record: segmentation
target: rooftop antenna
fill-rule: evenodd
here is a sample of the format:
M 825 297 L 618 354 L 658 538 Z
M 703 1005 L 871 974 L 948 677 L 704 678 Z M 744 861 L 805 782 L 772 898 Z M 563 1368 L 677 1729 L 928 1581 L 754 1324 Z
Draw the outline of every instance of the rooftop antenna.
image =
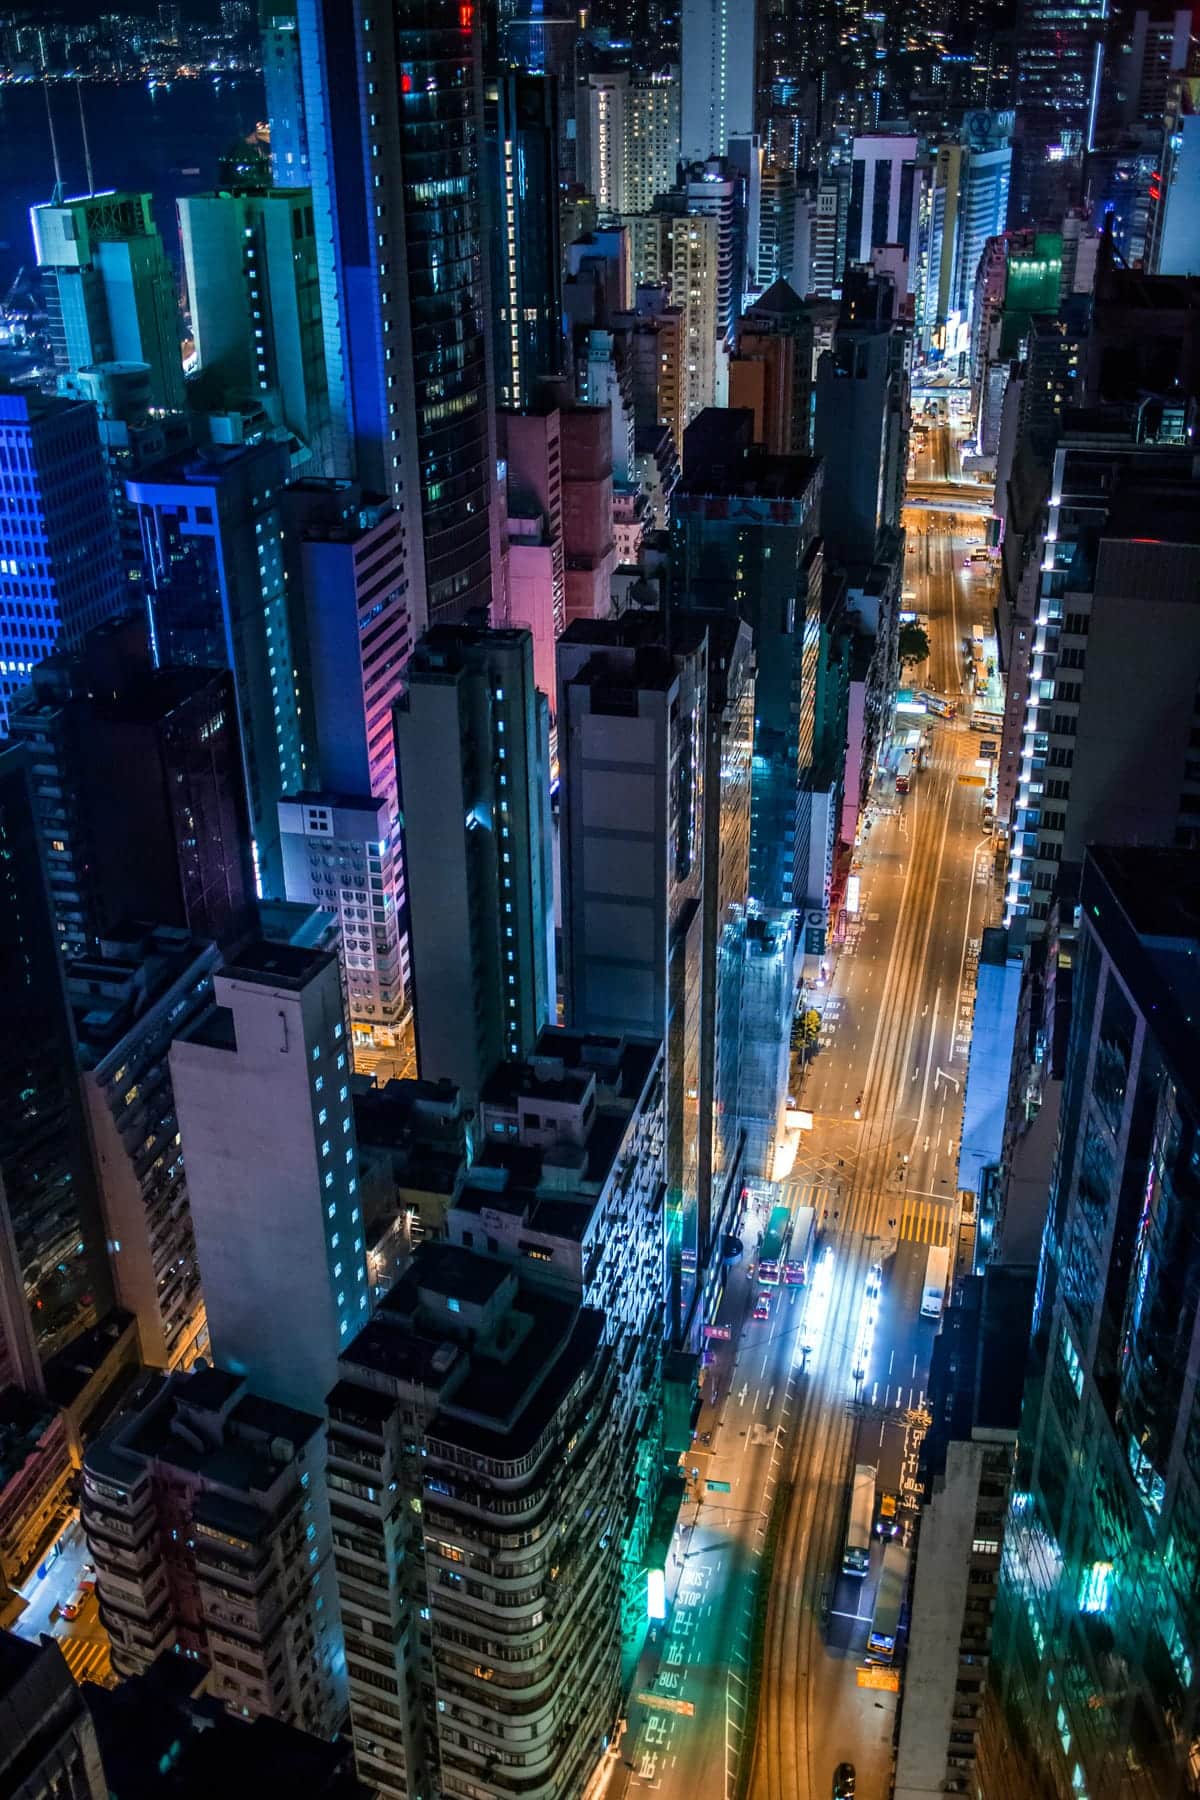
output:
M 76 83 L 79 112 L 88 191 L 89 196 L 93 196 L 95 192 L 92 164 L 82 94 L 82 77 L 77 77 Z
M 39 43 L 41 51 L 42 69 L 42 80 L 55 176 L 55 181 L 50 203 L 55 205 L 60 204 L 63 198 L 64 188 L 58 144 L 52 115 L 45 49 L 44 33 L 39 29 Z

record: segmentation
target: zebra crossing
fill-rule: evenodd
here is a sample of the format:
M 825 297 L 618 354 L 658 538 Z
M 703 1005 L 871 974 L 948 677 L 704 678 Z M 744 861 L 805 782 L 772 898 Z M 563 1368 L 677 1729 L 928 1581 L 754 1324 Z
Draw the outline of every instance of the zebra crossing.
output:
M 107 1642 L 79 1637 L 66 1636 L 58 1639 L 59 1646 L 75 1681 L 81 1684 L 85 1681 L 106 1684 L 111 1673 L 109 1649 Z
M 948 1203 L 939 1200 L 906 1198 L 901 1219 L 900 1238 L 906 1240 L 936 1246 L 945 1246 L 950 1240 L 951 1211 Z

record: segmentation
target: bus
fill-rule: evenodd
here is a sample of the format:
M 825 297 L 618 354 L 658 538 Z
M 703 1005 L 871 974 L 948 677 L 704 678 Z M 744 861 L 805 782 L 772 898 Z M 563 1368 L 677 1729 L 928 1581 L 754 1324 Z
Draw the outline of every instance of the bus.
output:
M 758 1280 L 764 1285 L 770 1286 L 779 1285 L 787 1253 L 791 1230 L 791 1214 L 788 1205 L 778 1205 L 772 1210 L 759 1252 Z
M 885 1548 L 883 1566 L 876 1593 L 874 1612 L 867 1640 L 866 1659 L 868 1663 L 889 1665 L 894 1661 L 908 1573 L 908 1553 L 899 1542 L 890 1542 Z
M 920 1308 L 922 1318 L 941 1319 L 949 1270 L 949 1248 L 945 1245 L 929 1247 Z
M 957 711 L 956 703 L 952 701 L 926 691 L 922 691 L 917 694 L 917 699 L 924 704 L 927 710 L 937 716 L 945 718 L 954 718 Z
M 1002 731 L 1004 722 L 1003 715 L 980 709 L 974 709 L 972 713 L 971 727 L 974 731 L 984 733 L 993 732 L 998 733 Z
M 910 791 L 911 783 L 916 764 L 914 753 L 907 749 L 902 755 L 898 764 L 895 779 L 895 787 L 897 795 L 906 794 Z
M 860 1579 L 865 1577 L 868 1571 L 875 1495 L 876 1469 L 868 1465 L 855 1465 L 849 1521 L 841 1569 L 845 1575 Z
M 784 1282 L 788 1285 L 806 1285 L 813 1262 L 815 1250 L 816 1226 L 816 1214 L 814 1208 L 802 1207 L 795 1211 L 784 1267 Z

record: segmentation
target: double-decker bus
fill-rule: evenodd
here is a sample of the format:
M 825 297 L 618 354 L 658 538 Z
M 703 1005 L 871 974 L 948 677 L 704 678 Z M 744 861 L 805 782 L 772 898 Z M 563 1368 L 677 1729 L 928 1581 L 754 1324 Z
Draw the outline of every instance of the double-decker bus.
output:
M 842 1562 L 843 1574 L 860 1579 L 866 1576 L 869 1565 L 875 1497 L 876 1469 L 868 1465 L 856 1465 L 854 1472 L 849 1521 Z
M 816 1214 L 814 1208 L 802 1207 L 795 1211 L 784 1266 L 784 1282 L 788 1285 L 807 1285 L 815 1253 L 816 1225 Z
M 890 1664 L 894 1661 L 908 1573 L 908 1553 L 899 1542 L 892 1541 L 886 1545 L 882 1570 L 876 1592 L 875 1607 L 866 1647 L 866 1662 L 878 1664 Z
M 787 1205 L 778 1205 L 772 1210 L 759 1252 L 758 1280 L 765 1286 L 779 1285 L 784 1269 L 791 1233 L 791 1212 Z

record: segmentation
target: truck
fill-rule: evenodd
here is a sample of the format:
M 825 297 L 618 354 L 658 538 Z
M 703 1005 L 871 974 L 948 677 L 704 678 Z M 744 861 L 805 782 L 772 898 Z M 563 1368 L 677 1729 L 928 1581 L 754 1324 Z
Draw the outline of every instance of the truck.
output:
M 916 768 L 916 757 L 913 751 L 907 750 L 902 753 L 897 767 L 895 779 L 895 788 L 898 795 L 906 794 L 910 791 L 912 778 Z
M 866 1577 L 869 1564 L 875 1494 L 876 1470 L 872 1465 L 856 1464 L 854 1471 L 849 1519 L 841 1569 L 845 1575 L 858 1579 Z
M 876 1487 L 874 1508 L 873 1535 L 886 1541 L 901 1536 L 905 1524 L 904 1469 L 907 1441 L 907 1428 L 901 1420 L 885 1416 L 863 1418 L 858 1430 L 856 1452 L 858 1463 L 875 1465 L 876 1471 Z
M 892 1541 L 885 1549 L 883 1567 L 877 1588 L 874 1611 L 867 1641 L 866 1659 L 868 1663 L 891 1665 L 895 1658 L 908 1575 L 908 1552 L 901 1544 Z
M 786 1285 L 806 1285 L 812 1269 L 816 1244 L 816 1213 L 812 1207 L 800 1207 L 794 1212 L 791 1234 L 784 1262 L 784 1281 Z
M 947 1246 L 931 1246 L 928 1253 L 919 1314 L 924 1318 L 939 1320 L 944 1306 L 946 1286 L 949 1272 L 949 1250 Z

